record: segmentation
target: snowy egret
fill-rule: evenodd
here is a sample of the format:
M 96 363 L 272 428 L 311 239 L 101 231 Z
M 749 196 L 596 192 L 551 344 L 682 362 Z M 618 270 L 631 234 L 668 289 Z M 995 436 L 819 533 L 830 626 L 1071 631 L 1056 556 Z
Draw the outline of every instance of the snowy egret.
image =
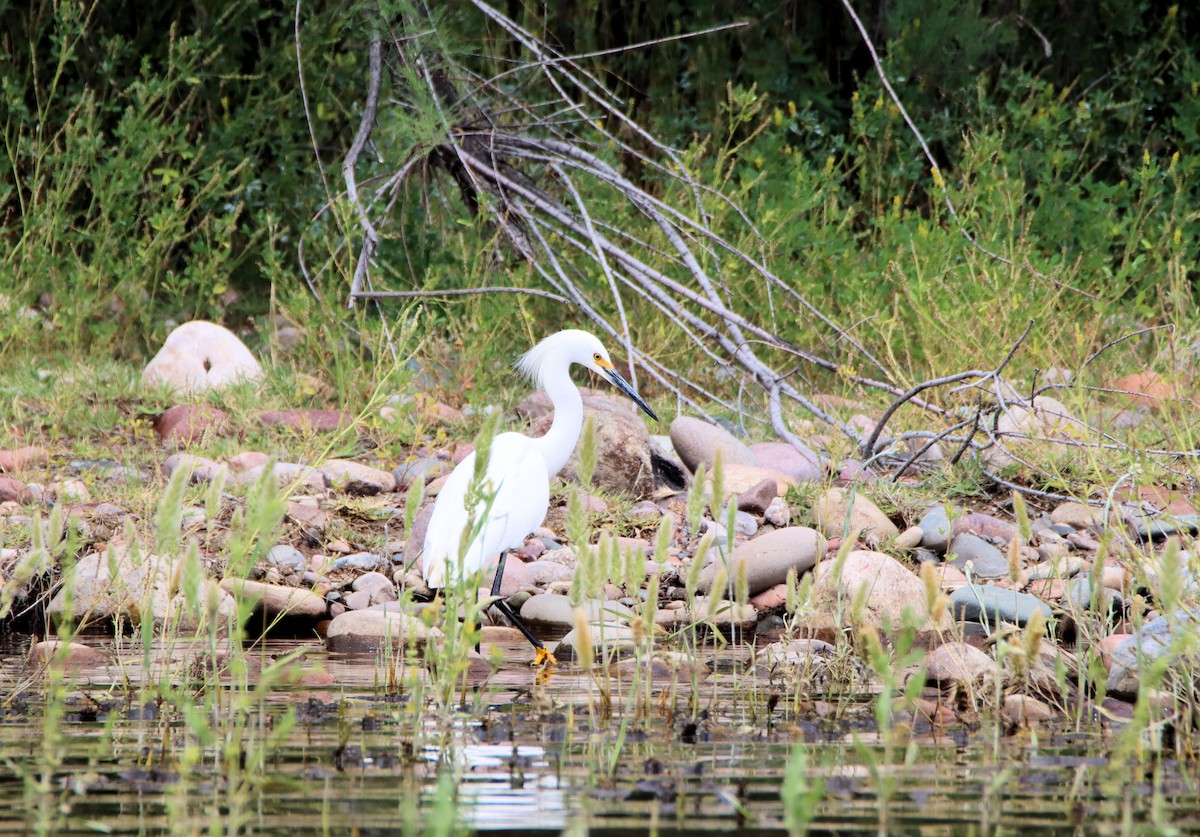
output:
M 476 453 L 470 454 L 454 469 L 438 495 L 424 541 L 423 570 L 426 583 L 433 590 L 471 577 L 492 557 L 500 555 L 490 594 L 498 597 L 508 550 L 521 546 L 527 535 L 542 524 L 549 508 L 550 482 L 568 461 L 580 437 L 583 423 L 583 400 L 569 376 L 570 365 L 579 364 L 604 377 L 656 421 L 658 417 L 614 367 L 606 349 L 596 337 L 581 330 L 564 330 L 542 340 L 516 362 L 516 368 L 547 393 L 555 411 L 548 433 L 536 439 L 512 431 L 496 435 L 492 441 L 480 498 L 472 513 L 467 509 L 467 497 L 475 466 Z M 493 605 L 523 632 L 536 649 L 535 665 L 555 661 L 553 656 L 521 621 L 504 599 L 496 599 Z

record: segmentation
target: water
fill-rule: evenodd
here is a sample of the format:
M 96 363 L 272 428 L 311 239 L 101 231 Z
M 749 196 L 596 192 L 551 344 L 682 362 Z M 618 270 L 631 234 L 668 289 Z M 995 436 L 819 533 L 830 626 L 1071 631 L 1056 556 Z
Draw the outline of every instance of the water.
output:
M 130 698 L 145 669 L 142 648 L 122 647 L 111 637 L 86 638 L 122 664 L 87 670 L 64 693 L 62 717 L 47 725 L 41 680 L 22 663 L 28 637 L 8 633 L 1 644 L 0 691 L 8 698 L 0 707 L 0 834 L 209 833 L 219 826 L 260 833 L 337 834 L 421 833 L 451 826 L 495 833 L 562 832 L 603 834 L 786 833 L 781 788 L 792 747 L 804 744 L 810 779 L 825 782 L 813 833 L 880 833 L 925 835 L 1123 833 L 1146 833 L 1152 820 L 1199 829 L 1194 764 L 1143 759 L 1156 767 L 1116 768 L 1110 759 L 1118 732 L 1098 722 L 1073 730 L 1066 721 L 1036 730 L 1008 731 L 988 718 L 936 728 L 922 721 L 902 727 L 886 748 L 874 720 L 873 694 L 798 696 L 748 670 L 749 650 L 742 645 L 704 653 L 721 661 L 717 674 L 701 677 L 694 693 L 690 675 L 662 675 L 653 680 L 649 704 L 638 701 L 630 674 L 612 680 L 608 713 L 590 676 L 564 667 L 541 683 L 523 663 L 527 648 L 504 646 L 507 663 L 493 674 L 472 671 L 464 710 L 442 712 L 413 694 L 394 694 L 381 686 L 385 670 L 372 656 L 331 654 L 315 643 L 267 639 L 250 652 L 265 665 L 304 644 L 306 665 L 324 668 L 337 685 L 323 688 L 283 686 L 246 700 L 225 686 L 195 696 L 196 705 L 209 708 L 206 739 L 182 706 Z M 179 670 L 194 649 L 184 642 L 151 647 L 149 671 L 156 677 Z M 456 799 L 439 780 L 460 786 Z

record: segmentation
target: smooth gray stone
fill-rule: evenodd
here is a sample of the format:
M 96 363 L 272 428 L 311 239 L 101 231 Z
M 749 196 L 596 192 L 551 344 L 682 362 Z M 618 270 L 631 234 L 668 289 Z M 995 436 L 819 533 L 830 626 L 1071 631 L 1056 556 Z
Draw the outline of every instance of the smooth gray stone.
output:
M 938 504 L 928 509 L 922 516 L 917 524 L 923 532 L 921 547 L 937 553 L 946 553 L 952 531 L 952 527 L 943 504 Z
M 1033 595 L 1010 590 L 993 585 L 980 585 L 968 584 L 953 592 L 950 597 L 952 610 L 959 621 L 985 623 L 994 630 L 1000 621 L 1025 626 L 1036 611 L 1040 611 L 1048 623 L 1054 616 L 1052 607 Z
M 948 562 L 951 566 L 969 573 L 970 577 L 980 579 L 1001 578 L 1009 574 L 1008 559 L 998 548 L 976 536 L 964 533 L 957 536 L 951 541 L 947 550 L 947 555 L 953 555 L 954 559 Z

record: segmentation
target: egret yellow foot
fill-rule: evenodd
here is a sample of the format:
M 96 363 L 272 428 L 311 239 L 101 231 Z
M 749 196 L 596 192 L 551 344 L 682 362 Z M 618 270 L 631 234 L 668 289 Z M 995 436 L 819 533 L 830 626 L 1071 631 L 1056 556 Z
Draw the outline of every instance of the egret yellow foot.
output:
M 536 648 L 535 658 L 533 662 L 533 666 L 542 666 L 547 664 L 554 666 L 558 665 L 558 661 L 550 651 L 544 647 Z

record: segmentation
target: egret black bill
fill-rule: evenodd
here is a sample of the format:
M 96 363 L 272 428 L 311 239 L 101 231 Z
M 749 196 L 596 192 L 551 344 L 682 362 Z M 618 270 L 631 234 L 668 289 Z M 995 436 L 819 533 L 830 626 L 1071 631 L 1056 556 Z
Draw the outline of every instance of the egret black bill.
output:
M 649 416 L 654 420 L 659 421 L 658 417 L 655 413 L 639 395 L 634 389 L 615 369 L 610 369 L 605 370 L 611 383 L 632 400 Z

